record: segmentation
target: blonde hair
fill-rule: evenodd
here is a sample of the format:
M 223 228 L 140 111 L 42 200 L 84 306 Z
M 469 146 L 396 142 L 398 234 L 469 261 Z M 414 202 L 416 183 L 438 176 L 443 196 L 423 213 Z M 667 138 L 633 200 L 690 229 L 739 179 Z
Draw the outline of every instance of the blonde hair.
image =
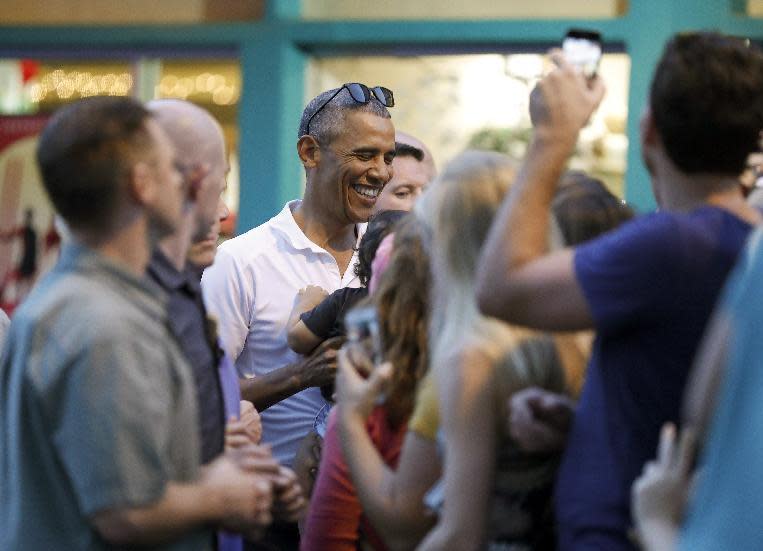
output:
M 534 341 L 538 334 L 527 330 L 516 328 L 481 314 L 477 307 L 474 288 L 479 255 L 495 215 L 516 175 L 517 169 L 515 162 L 500 153 L 482 151 L 467 151 L 455 158 L 435 180 L 415 206 L 415 212 L 428 226 L 432 233 L 431 261 L 433 282 L 432 309 L 430 324 L 430 356 L 434 370 L 445 363 L 445 359 L 467 346 L 475 345 L 495 359 L 496 363 L 510 363 L 514 388 L 546 380 L 548 376 L 537 370 L 560 371 L 558 357 L 553 361 L 543 361 L 533 366 L 534 351 L 538 345 L 547 350 L 549 341 L 545 338 L 527 346 L 517 346 L 528 338 Z

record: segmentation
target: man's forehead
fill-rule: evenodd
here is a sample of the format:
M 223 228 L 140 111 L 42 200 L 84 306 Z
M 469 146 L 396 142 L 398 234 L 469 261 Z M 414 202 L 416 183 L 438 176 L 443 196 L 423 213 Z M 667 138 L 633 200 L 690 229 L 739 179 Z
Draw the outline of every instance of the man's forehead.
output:
M 411 156 L 403 156 L 397 155 L 393 161 L 394 174 L 393 179 L 398 180 L 403 179 L 415 182 L 427 182 L 431 179 L 428 168 L 423 162 L 417 160 Z
M 372 112 L 355 109 L 344 110 L 344 114 L 341 119 L 340 128 L 347 129 L 351 128 L 355 131 L 378 132 L 390 133 L 394 141 L 394 128 L 391 118 L 381 116 Z

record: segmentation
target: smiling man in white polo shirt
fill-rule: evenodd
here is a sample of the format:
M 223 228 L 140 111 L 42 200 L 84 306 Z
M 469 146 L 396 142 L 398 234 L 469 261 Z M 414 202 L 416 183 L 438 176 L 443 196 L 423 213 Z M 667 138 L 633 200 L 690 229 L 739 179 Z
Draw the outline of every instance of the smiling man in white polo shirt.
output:
M 386 106 L 393 106 L 392 94 L 388 89 L 352 83 L 320 94 L 306 106 L 300 122 L 297 151 L 306 172 L 306 187 L 303 199 L 289 202 L 279 214 L 264 224 L 223 244 L 212 267 L 206 270 L 202 284 L 209 310 L 218 318 L 221 337 L 227 352 L 235 359 L 238 372 L 249 380 L 242 380 L 242 395 L 262 411 L 263 441 L 272 444 L 274 455 L 284 464 L 291 465 L 299 442 L 312 428 L 315 416 L 324 402 L 318 387 L 333 381 L 335 370 L 335 351 L 320 349 L 309 358 L 302 358 L 288 348 L 286 340 L 288 318 L 298 292 L 309 285 L 318 285 L 330 293 L 339 288 L 360 285 L 354 271 L 357 246 L 380 191 L 392 176 L 391 164 L 395 154 L 395 132 Z

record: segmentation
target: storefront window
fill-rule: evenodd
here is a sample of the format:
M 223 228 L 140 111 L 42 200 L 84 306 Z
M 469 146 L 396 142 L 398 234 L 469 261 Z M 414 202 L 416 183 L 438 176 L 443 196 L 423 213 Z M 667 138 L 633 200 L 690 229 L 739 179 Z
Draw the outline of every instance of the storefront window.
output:
M 537 54 L 472 54 L 458 55 L 395 57 L 345 57 L 315 58 L 309 64 L 305 102 L 324 90 L 352 81 L 386 86 L 394 91 L 396 100 L 392 115 L 396 128 L 414 134 L 428 144 L 440 166 L 468 147 L 499 150 L 519 160 L 523 157 L 530 134 L 528 103 L 529 93 L 540 75 L 547 69 L 545 56 Z M 607 96 L 588 127 L 583 131 L 571 168 L 584 170 L 603 179 L 615 193 L 622 195 L 627 145 L 626 128 L 630 61 L 626 54 L 604 54 L 599 71 L 607 86 Z
M 49 117 L 56 109 L 79 99 L 97 95 L 132 96 L 145 100 L 160 98 L 174 98 L 187 99 L 207 109 L 221 125 L 228 150 L 230 169 L 225 199 L 232 213 L 220 232 L 225 236 L 233 235 L 239 205 L 238 136 L 237 115 L 241 84 L 240 68 L 236 59 L 218 60 L 200 59 L 168 60 L 139 58 L 132 60 L 52 60 L 8 59 L 0 60 L 0 307 L 9 312 L 21 301 L 33 282 L 52 265 L 57 257 L 60 239 L 54 223 L 54 211 L 43 189 L 35 160 L 37 138 Z M 38 261 L 32 274 L 24 279 L 19 267 L 33 242 L 36 248 Z M 31 229 L 36 239 L 21 239 Z

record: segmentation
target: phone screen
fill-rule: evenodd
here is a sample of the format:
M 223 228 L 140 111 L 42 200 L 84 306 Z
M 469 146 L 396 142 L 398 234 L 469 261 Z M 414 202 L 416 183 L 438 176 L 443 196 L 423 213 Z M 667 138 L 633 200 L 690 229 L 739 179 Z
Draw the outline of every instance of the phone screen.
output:
M 360 344 L 376 366 L 382 361 L 382 351 L 380 330 L 375 308 L 371 306 L 364 307 L 356 307 L 349 311 L 344 318 L 344 322 L 347 333 L 348 340 Z
M 602 53 L 601 44 L 601 34 L 595 31 L 572 29 L 566 35 L 562 44 L 562 48 L 565 56 L 568 61 L 579 68 L 587 78 L 591 78 L 596 74 Z

